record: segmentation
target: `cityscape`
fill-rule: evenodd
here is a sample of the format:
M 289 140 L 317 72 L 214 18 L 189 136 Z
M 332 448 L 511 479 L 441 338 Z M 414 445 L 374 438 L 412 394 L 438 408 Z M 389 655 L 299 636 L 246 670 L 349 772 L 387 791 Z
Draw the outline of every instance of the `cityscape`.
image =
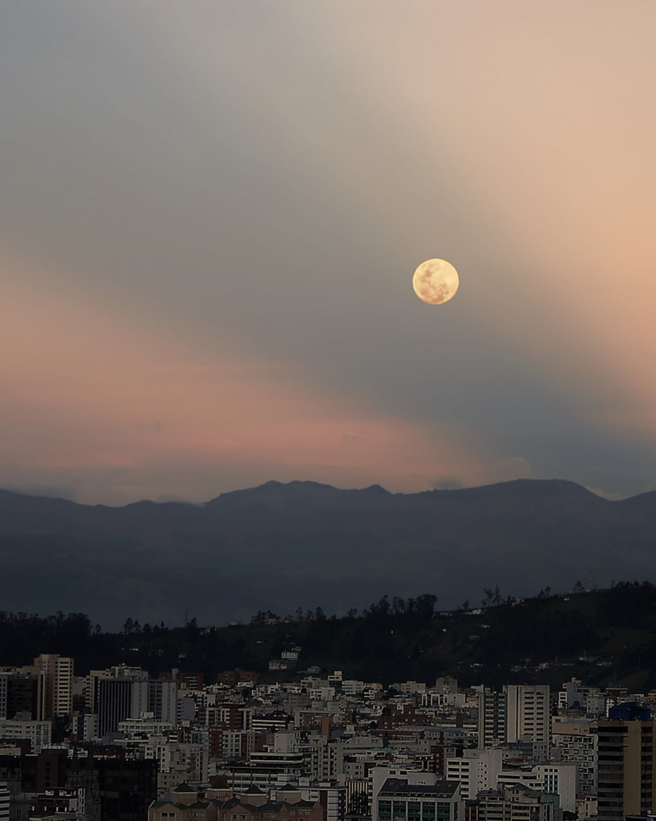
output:
M 656 690 L 638 694 L 623 686 L 589 686 L 575 676 L 555 689 L 546 684 L 504 684 L 498 690 L 482 684 L 464 687 L 448 675 L 427 683 L 405 679 L 390 683 L 346 678 L 341 670 L 301 669 L 302 647 L 291 646 L 262 673 L 237 668 L 219 672 L 213 679 L 176 668 L 154 677 L 141 667 L 122 664 L 78 675 L 74 658 L 42 653 L 26 666 L 0 668 L 0 804 L 3 819 L 78 821 L 189 819 L 244 821 L 366 821 L 569 821 L 595 818 L 611 821 L 646 815 L 656 777 L 653 754 Z
M 0 0 L 0 821 L 656 821 L 656 91 L 656 0 Z

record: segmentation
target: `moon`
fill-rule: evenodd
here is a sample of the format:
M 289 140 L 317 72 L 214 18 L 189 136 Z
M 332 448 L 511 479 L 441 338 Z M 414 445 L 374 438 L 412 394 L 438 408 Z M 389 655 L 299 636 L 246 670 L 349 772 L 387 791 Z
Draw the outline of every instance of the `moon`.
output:
M 415 271 L 413 277 L 413 287 L 416 294 L 424 302 L 435 305 L 447 302 L 456 294 L 459 286 L 459 276 L 454 266 L 445 260 L 439 259 L 429 259 L 420 264 Z

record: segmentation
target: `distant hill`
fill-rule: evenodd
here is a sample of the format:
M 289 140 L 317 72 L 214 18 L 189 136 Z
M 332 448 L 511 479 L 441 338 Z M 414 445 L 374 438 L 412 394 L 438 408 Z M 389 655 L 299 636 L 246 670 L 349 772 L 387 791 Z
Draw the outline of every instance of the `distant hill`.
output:
M 595 686 L 624 685 L 632 692 L 648 693 L 656 684 L 656 587 L 648 583 L 622 582 L 607 590 L 585 591 L 579 586 L 569 594 L 550 595 L 546 590 L 534 598 L 467 610 L 437 611 L 434 596 L 425 593 L 409 599 L 385 598 L 357 613 L 353 611 L 341 618 L 328 617 L 319 609 L 295 613 L 291 618 L 280 619 L 269 613 L 257 613 L 248 624 L 200 628 L 193 617 L 185 627 L 169 628 L 127 620 L 119 633 L 97 632 L 84 614 L 37 617 L 0 613 L 0 658 L 6 664 L 23 666 L 44 650 L 74 657 L 77 675 L 123 662 L 141 667 L 156 676 L 175 667 L 185 672 L 203 673 L 207 683 L 215 682 L 218 671 L 239 669 L 257 671 L 265 682 L 304 676 L 309 668 L 326 672 L 341 669 L 346 677 L 390 684 L 411 679 L 432 684 L 437 676 L 452 675 L 464 686 L 482 683 L 499 687 L 505 683 L 547 683 L 557 688 L 573 677 Z M 298 666 L 285 671 L 269 671 L 269 664 L 294 647 L 299 652 Z
M 72 502 L 0 491 L 0 610 L 51 613 L 57 610 L 84 612 L 107 629 L 120 628 L 127 614 L 143 623 L 183 624 L 186 612 L 203 624 L 218 624 L 245 619 L 260 610 L 286 615 L 300 607 L 342 613 L 353 606 L 363 607 L 385 595 L 407 597 L 429 592 L 438 596 L 438 607 L 453 608 L 468 599 L 473 607 L 483 597 L 483 588 L 499 585 L 502 595 L 533 595 L 546 586 L 565 591 L 577 582 L 607 585 L 614 579 L 656 579 L 656 492 L 621 501 L 608 501 L 571 482 L 521 480 L 478 488 L 394 495 L 377 486 L 361 490 L 343 490 L 310 482 L 267 483 L 259 487 L 224 494 L 202 505 L 142 502 L 119 508 L 79 505 Z

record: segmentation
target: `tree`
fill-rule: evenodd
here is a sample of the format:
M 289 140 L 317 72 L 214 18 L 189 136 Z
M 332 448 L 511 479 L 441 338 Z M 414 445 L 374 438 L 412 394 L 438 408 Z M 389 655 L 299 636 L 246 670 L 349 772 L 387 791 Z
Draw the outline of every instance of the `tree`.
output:
M 494 589 L 488 588 L 484 588 L 484 592 L 485 596 L 482 600 L 482 606 L 485 607 L 493 606 L 501 604 L 503 600 L 498 583 Z

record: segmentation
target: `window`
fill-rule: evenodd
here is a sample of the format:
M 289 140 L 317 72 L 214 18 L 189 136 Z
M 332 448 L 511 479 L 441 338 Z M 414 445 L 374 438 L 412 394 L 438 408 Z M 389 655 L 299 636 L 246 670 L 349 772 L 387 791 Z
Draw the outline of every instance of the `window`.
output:
M 435 802 L 422 802 L 422 815 L 423 821 L 433 821 L 435 818 Z
M 393 815 L 394 819 L 400 818 L 405 819 L 406 815 L 406 805 L 405 801 L 393 801 Z

